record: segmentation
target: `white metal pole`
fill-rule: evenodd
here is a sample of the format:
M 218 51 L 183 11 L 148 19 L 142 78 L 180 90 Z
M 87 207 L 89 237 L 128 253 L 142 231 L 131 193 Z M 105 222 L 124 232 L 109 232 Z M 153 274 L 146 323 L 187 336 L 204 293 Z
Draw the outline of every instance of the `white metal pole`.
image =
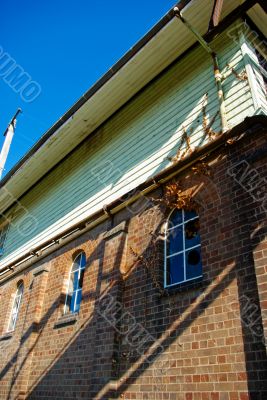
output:
M 5 137 L 5 139 L 0 155 L 0 179 L 1 179 L 4 168 L 9 151 L 11 143 L 13 138 L 14 132 L 14 125 L 12 124 L 11 123 L 8 127 Z
M 21 112 L 21 109 L 18 109 L 18 110 L 12 119 L 7 129 L 4 134 L 5 138 L 3 146 L 0 155 L 0 180 L 2 177 L 2 173 L 3 175 L 4 168 L 8 155 L 11 144 L 13 138 L 16 125 L 16 119 L 17 115 Z

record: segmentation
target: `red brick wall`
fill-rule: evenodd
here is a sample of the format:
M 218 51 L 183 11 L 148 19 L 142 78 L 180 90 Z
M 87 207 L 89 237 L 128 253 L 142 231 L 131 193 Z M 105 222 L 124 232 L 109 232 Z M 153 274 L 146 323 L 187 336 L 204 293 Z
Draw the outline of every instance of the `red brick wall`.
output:
M 140 201 L 132 207 L 120 212 L 110 220 L 72 242 L 1 285 L 0 334 L 4 335 L 11 307 L 11 297 L 19 280 L 23 278 L 25 289 L 17 325 L 12 337 L 0 340 L 0 399 L 112 399 L 185 399 L 238 400 L 267 398 L 266 375 L 266 349 L 261 333 L 262 326 L 266 326 L 266 265 L 267 245 L 265 237 L 266 215 L 262 207 L 262 197 L 256 201 L 256 195 L 246 189 L 243 173 L 232 168 L 244 160 L 259 173 L 258 180 L 266 175 L 264 155 L 257 152 L 264 144 L 264 134 L 249 135 L 210 159 L 213 176 L 209 177 L 188 173 L 187 177 L 179 178 L 184 187 L 197 189 L 196 199 L 200 205 L 203 275 L 202 281 L 166 294 L 159 291 L 154 281 L 161 279 L 163 266 L 162 241 L 163 223 L 168 213 L 164 206 Z M 68 276 L 74 255 L 81 249 L 85 251 L 87 260 L 83 289 L 83 298 L 78 320 L 59 326 L 65 298 Z M 146 270 L 144 262 L 135 257 L 131 249 L 150 262 L 151 270 Z M 154 230 L 159 238 L 156 251 L 151 243 Z M 162 197 L 161 188 L 152 195 Z M 107 301 L 112 299 L 113 308 L 109 310 Z M 136 342 L 138 334 L 144 343 Z

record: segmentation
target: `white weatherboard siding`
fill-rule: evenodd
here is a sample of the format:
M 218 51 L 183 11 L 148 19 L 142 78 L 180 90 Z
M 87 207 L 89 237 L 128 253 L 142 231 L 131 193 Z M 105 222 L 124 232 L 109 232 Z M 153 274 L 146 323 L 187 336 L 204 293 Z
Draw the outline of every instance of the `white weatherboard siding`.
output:
M 259 113 L 262 109 L 267 115 L 267 107 L 266 88 L 264 80 L 261 71 L 260 73 L 260 68 L 259 63 L 255 51 L 255 47 L 261 50 L 265 49 L 266 44 L 261 42 L 254 31 L 250 31 L 247 27 L 246 32 L 246 41 L 244 45 L 245 60 L 247 60 L 247 64 L 249 68 L 247 72 L 251 74 L 250 78 L 253 83 L 255 95 L 255 102 L 254 100 L 256 112 Z M 263 54 L 266 58 L 266 49 Z
M 18 228 L 24 227 L 23 220 L 26 214 L 22 211 L 14 214 L 5 246 L 5 255 L 1 262 L 0 268 L 8 262 L 13 262 L 19 257 L 69 228 L 74 224 L 91 215 L 160 171 L 170 164 L 169 158 L 176 153 L 180 142 L 183 127 L 190 133 L 192 146 L 202 146 L 206 141 L 202 127 L 202 102 L 208 92 L 207 110 L 210 120 L 218 111 L 218 102 L 211 57 L 201 48 L 197 48 L 163 74 L 100 128 L 96 134 L 85 141 L 59 165 L 29 191 L 20 201 L 30 215 L 36 219 L 37 224 L 34 230 L 26 230 L 23 236 Z M 255 111 L 250 87 L 248 81 L 240 81 L 230 72 L 226 65 L 228 62 L 238 72 L 244 71 L 245 65 L 240 46 L 224 34 L 212 44 L 218 53 L 220 64 L 226 77 L 223 83 L 229 126 L 234 126 Z M 213 126 L 214 131 L 220 132 L 220 119 L 218 115 Z

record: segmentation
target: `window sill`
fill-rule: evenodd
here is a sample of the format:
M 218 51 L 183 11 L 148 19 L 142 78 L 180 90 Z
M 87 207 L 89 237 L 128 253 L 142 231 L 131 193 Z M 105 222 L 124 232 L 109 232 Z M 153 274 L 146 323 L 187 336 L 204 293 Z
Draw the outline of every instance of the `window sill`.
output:
M 54 325 L 54 328 L 59 328 L 63 327 L 67 325 L 70 325 L 75 324 L 78 318 L 78 313 L 68 313 L 63 315 L 58 319 Z
M 178 293 L 182 293 L 187 291 L 201 287 L 203 284 L 203 277 L 201 277 L 193 280 L 181 283 L 179 283 L 170 287 L 167 287 L 164 289 L 165 293 L 163 296 L 163 297 L 171 295 L 174 295 Z
M 1 336 L 0 337 L 0 341 L 2 341 L 7 340 L 12 338 L 13 334 L 14 331 L 10 332 L 8 332 L 4 334 Z

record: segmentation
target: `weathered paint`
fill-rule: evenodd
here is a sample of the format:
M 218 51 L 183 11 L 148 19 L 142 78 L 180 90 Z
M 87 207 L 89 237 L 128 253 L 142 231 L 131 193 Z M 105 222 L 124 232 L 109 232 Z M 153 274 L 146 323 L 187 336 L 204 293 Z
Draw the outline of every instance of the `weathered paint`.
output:
M 4 267 L 5 261 L 11 261 L 63 231 L 129 191 L 170 164 L 169 158 L 175 155 L 180 144 L 184 127 L 190 135 L 192 146 L 201 146 L 207 141 L 202 126 L 202 106 L 206 93 L 208 93 L 207 115 L 211 118 L 218 113 L 219 107 L 211 57 L 201 48 L 197 48 L 173 66 L 162 76 L 149 86 L 103 126 L 94 137 L 91 137 L 32 189 L 21 200 L 24 210 L 19 205 L 19 212 L 12 210 L 14 214 L 5 246 L 5 255 L 0 265 Z M 240 44 L 224 33 L 211 44 L 218 54 L 219 63 L 224 76 L 223 87 L 227 116 L 229 127 L 235 126 L 246 117 L 255 113 L 252 92 L 249 81 L 240 80 L 229 70 L 228 63 L 238 73 L 245 71 L 245 63 Z M 23 219 L 28 212 L 34 219 L 35 229 L 25 229 Z M 221 130 L 219 114 L 216 119 L 212 128 L 217 132 Z M 24 234 L 20 233 L 23 227 Z

